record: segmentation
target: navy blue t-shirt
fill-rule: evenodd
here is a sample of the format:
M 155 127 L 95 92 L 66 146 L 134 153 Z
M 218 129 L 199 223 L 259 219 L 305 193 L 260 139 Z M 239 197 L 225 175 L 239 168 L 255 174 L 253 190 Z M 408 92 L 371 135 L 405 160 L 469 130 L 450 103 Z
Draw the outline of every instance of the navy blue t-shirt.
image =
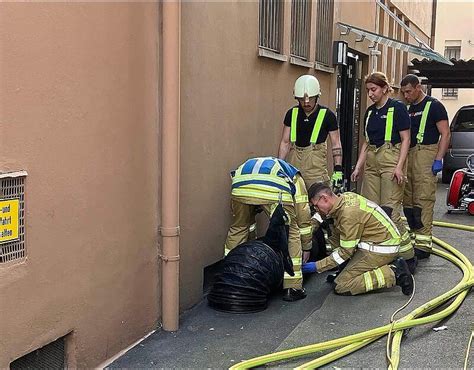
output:
M 338 129 L 337 119 L 333 112 L 325 106 L 319 105 L 315 112 L 307 116 L 303 109 L 298 106 L 297 129 L 296 141 L 295 145 L 301 147 L 306 147 L 310 145 L 310 140 L 317 117 L 320 109 L 327 109 L 316 143 L 317 144 L 325 142 L 330 131 L 334 131 Z M 284 125 L 291 128 L 292 108 L 287 111 L 284 120 Z
M 410 128 L 410 119 L 406 108 L 404 104 L 396 100 L 389 98 L 384 106 L 379 109 L 376 108 L 375 104 L 371 105 L 367 110 L 364 117 L 364 123 L 366 123 L 366 136 L 368 136 L 370 145 L 376 145 L 377 148 L 384 144 L 386 120 L 387 116 L 388 108 L 394 107 L 393 123 L 391 139 L 391 143 L 395 145 L 401 142 L 400 131 L 409 130 Z M 370 110 L 371 112 L 368 123 L 367 122 L 367 117 Z
M 435 144 L 439 142 L 440 133 L 436 125 L 436 123 L 442 120 L 448 120 L 447 112 L 444 106 L 436 99 L 430 96 L 426 96 L 420 103 L 410 105 L 408 110 L 411 122 L 411 148 L 417 144 L 417 136 L 421 122 L 422 114 L 427 102 L 431 100 L 431 106 L 430 106 L 427 118 L 422 144 L 424 145 Z

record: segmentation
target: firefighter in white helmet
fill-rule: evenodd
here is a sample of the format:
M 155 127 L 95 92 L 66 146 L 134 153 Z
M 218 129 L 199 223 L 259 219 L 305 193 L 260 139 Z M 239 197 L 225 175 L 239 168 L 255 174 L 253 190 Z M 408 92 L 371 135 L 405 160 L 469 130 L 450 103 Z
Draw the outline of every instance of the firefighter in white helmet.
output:
M 327 166 L 327 137 L 330 136 L 334 169 L 332 173 L 332 185 L 335 190 L 341 189 L 343 185 L 342 158 L 342 150 L 338 125 L 335 114 L 327 107 L 318 104 L 318 100 L 321 94 L 319 81 L 313 75 L 303 75 L 296 80 L 294 88 L 294 97 L 298 101 L 298 105 L 288 110 L 284 119 L 282 136 L 279 148 L 278 157 L 285 160 L 300 170 L 307 188 L 316 182 L 331 184 Z

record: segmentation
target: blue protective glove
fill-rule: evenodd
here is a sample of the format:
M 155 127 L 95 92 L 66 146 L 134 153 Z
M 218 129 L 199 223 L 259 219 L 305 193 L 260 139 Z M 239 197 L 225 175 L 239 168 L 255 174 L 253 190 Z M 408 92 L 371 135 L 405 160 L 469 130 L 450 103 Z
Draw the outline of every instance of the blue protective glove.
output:
M 432 173 L 435 175 L 442 170 L 443 166 L 442 160 L 437 160 L 435 159 L 432 165 Z
M 317 271 L 316 266 L 316 262 L 308 262 L 302 264 L 302 273 L 305 274 L 310 273 L 314 273 Z

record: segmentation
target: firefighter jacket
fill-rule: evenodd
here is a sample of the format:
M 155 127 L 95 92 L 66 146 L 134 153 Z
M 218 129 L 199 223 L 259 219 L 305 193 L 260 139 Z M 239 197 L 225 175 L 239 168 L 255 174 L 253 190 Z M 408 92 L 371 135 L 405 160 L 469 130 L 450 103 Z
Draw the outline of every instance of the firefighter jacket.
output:
M 351 192 L 347 192 L 339 196 L 338 200 L 334 205 L 328 216 L 334 219 L 334 226 L 340 235 L 339 248 L 335 249 L 332 254 L 322 260 L 316 262 L 318 272 L 322 272 L 333 268 L 343 263 L 350 258 L 355 253 L 357 249 L 362 249 L 373 253 L 384 254 L 394 254 L 398 253 L 400 244 L 400 234 L 392 220 L 378 205 L 359 195 Z
M 296 215 L 296 221 L 300 230 L 301 238 L 301 242 L 304 250 L 311 249 L 312 228 L 310 212 L 306 188 L 304 182 L 298 169 L 283 160 L 272 157 L 261 157 L 259 158 L 252 158 L 248 160 L 231 173 L 232 181 L 232 195 L 233 197 L 245 200 L 245 203 L 258 205 L 267 204 L 278 204 L 280 201 L 284 205 L 294 206 Z

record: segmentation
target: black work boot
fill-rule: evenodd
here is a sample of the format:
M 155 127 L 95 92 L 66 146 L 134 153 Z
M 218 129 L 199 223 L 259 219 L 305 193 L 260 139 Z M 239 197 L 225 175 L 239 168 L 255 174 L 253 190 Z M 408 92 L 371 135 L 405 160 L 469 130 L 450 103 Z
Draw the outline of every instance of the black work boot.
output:
M 408 266 L 409 270 L 412 275 L 414 274 L 418 263 L 418 259 L 416 255 L 413 258 L 405 260 Z
M 330 271 L 336 270 L 337 271 L 333 273 L 328 275 L 326 278 L 326 282 L 330 283 L 334 283 L 334 282 L 337 277 L 343 270 L 347 265 L 349 260 L 346 260 L 345 262 Z
M 328 275 L 327 274 L 326 281 L 326 282 L 330 283 L 334 283 L 334 282 L 337 277 L 339 273 L 337 272 L 333 273 L 332 273 Z
M 396 280 L 396 285 L 400 286 L 402 290 L 403 294 L 408 295 L 412 294 L 414 288 L 413 279 L 408 266 L 406 262 L 403 258 L 399 257 L 390 265 L 395 274 Z
M 416 257 L 419 259 L 417 260 L 425 259 L 430 257 L 431 253 L 417 248 L 414 249 Z
M 300 289 L 292 288 L 287 288 L 289 289 L 285 289 L 283 300 L 291 302 L 299 300 L 306 298 L 306 293 L 304 288 Z

